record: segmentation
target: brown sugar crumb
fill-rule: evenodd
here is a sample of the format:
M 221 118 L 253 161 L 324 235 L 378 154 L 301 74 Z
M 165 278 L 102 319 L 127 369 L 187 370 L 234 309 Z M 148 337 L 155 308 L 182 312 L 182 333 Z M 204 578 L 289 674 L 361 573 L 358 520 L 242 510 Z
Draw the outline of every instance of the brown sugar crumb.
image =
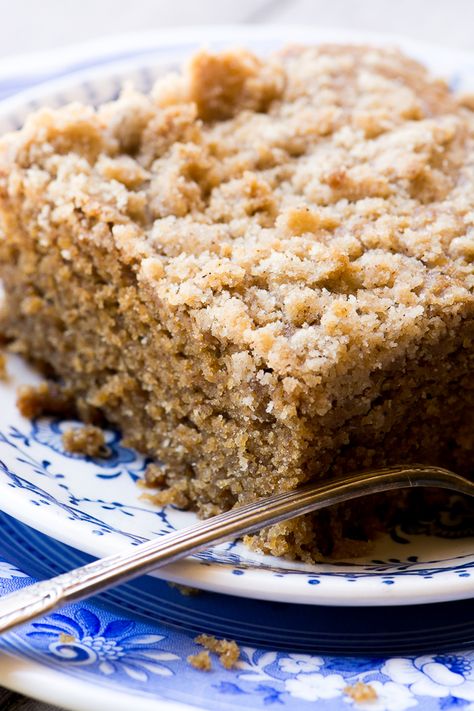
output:
M 202 634 L 195 638 L 195 642 L 205 647 L 209 650 L 219 655 L 219 660 L 223 667 L 229 670 L 235 667 L 240 657 L 240 648 L 234 640 L 218 639 L 212 635 Z
M 74 404 L 72 399 L 68 392 L 59 385 L 51 381 L 46 381 L 36 385 L 24 385 L 19 387 L 17 393 L 17 399 L 16 403 L 21 415 L 29 419 L 33 419 L 45 415 L 55 415 L 68 416 L 74 413 Z
M 5 355 L 2 353 L 0 353 L 0 381 L 6 381 L 8 377 L 6 359 Z
M 212 664 L 208 650 L 203 650 L 197 654 L 189 655 L 187 658 L 188 663 L 195 668 L 201 671 L 211 671 L 212 667 Z
M 80 427 L 75 427 L 67 429 L 62 436 L 62 443 L 64 448 L 67 452 L 81 454 L 92 457 L 107 457 L 110 453 L 105 443 L 105 439 L 103 431 L 98 427 L 91 425 L 87 425 Z
M 357 703 L 364 703 L 374 701 L 378 699 L 377 693 L 373 687 L 369 684 L 366 684 L 362 682 L 358 682 L 353 685 L 344 688 L 344 693 L 353 699 Z
M 170 588 L 177 589 L 183 596 L 187 597 L 199 595 L 201 591 L 197 589 L 190 586 L 178 584 L 168 580 L 168 585 Z
M 207 121 L 230 118 L 236 113 L 243 110 L 262 111 L 275 99 L 279 97 L 283 88 L 283 72 L 264 63 L 251 53 L 244 51 L 231 51 L 214 54 L 201 51 L 194 56 L 188 67 L 188 88 L 189 98 L 196 104 L 199 117 Z

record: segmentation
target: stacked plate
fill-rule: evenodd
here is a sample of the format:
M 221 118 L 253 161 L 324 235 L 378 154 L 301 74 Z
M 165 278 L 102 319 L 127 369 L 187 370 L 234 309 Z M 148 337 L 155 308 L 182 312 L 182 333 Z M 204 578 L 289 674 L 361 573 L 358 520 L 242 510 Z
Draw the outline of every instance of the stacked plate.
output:
M 453 511 L 445 511 L 437 522 L 395 525 L 367 558 L 328 562 L 310 566 L 254 554 L 240 544 L 225 544 L 133 582 L 1 638 L 0 647 L 6 654 L 0 666 L 0 683 L 71 709 L 129 709 L 132 701 L 137 709 L 156 708 L 157 697 L 162 709 L 196 708 L 233 709 L 245 704 L 250 710 L 273 704 L 289 709 L 300 709 L 305 702 L 317 701 L 334 710 L 355 703 L 347 688 L 359 681 L 370 682 L 378 696 L 367 708 L 379 709 L 434 708 L 474 703 L 474 617 L 474 549 L 471 523 Z M 60 435 L 72 423 L 48 418 L 30 422 L 20 417 L 15 406 L 16 386 L 38 378 L 19 359 L 9 359 L 10 381 L 0 384 L 0 555 L 0 594 L 85 563 L 92 556 L 104 556 L 192 523 L 194 515 L 169 507 L 158 509 L 142 499 L 137 484 L 147 461 L 122 445 L 118 433 L 106 432 L 111 457 L 97 460 L 64 453 Z M 220 28 L 203 32 L 179 31 L 179 39 L 154 35 L 107 40 L 101 47 L 76 49 L 65 56 L 52 55 L 28 64 L 35 69 L 14 78 L 0 66 L 0 132 L 20 126 L 28 112 L 40 105 L 59 105 L 75 99 L 96 102 L 113 99 L 124 79 L 131 79 L 141 88 L 148 89 L 155 78 L 206 40 L 213 47 L 243 44 L 263 53 L 288 41 L 315 42 L 330 39 L 381 43 L 387 39 L 286 28 Z M 235 639 L 243 646 L 239 667 L 227 672 L 215 661 L 212 673 L 197 672 L 186 660 L 199 649 L 193 639 L 201 631 Z M 412 55 L 418 56 L 453 83 L 469 88 L 469 78 L 474 76 L 474 58 L 469 55 L 396 41 Z M 200 594 L 187 595 L 167 581 L 200 589 Z M 30 84 L 20 95 L 14 91 Z

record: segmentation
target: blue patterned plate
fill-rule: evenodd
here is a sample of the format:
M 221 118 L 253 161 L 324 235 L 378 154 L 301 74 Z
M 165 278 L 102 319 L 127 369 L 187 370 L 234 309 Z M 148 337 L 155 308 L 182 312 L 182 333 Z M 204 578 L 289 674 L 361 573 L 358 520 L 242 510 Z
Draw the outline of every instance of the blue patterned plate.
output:
M 122 446 L 117 432 L 107 433 L 111 457 L 104 460 L 68 456 L 61 447 L 61 435 L 68 422 L 44 419 L 31 423 L 19 417 L 15 407 L 15 386 L 36 378 L 19 360 L 10 362 L 11 380 L 0 387 L 0 508 L 38 530 L 91 555 L 102 556 L 191 523 L 196 517 L 171 506 L 159 510 L 142 499 L 136 483 L 147 463 L 133 451 Z M 162 578 L 217 592 L 258 599 L 314 605 L 365 606 L 405 605 L 467 599 L 474 595 L 474 550 L 472 533 L 451 513 L 436 522 L 437 536 L 429 536 L 420 524 L 415 532 L 399 525 L 380 541 L 369 557 L 310 566 L 254 554 L 240 544 L 223 545 L 159 571 Z M 132 79 L 139 88 L 147 89 L 159 74 L 189 54 L 205 40 L 213 48 L 243 43 L 262 53 L 289 41 L 314 42 L 325 40 L 387 42 L 387 38 L 296 28 L 240 28 L 181 30 L 177 36 L 151 34 L 103 41 L 100 53 L 77 49 L 69 52 L 67 63 L 60 52 L 18 63 L 24 73 L 12 78 L 11 69 L 0 62 L 0 96 L 8 97 L 0 104 L 0 132 L 19 126 L 28 112 L 40 105 L 59 105 L 74 99 L 97 102 L 115 97 L 124 79 Z M 423 59 L 455 85 L 472 89 L 474 62 L 473 55 L 396 40 L 406 51 Z M 30 86 L 20 94 L 14 95 L 15 90 Z
M 474 599 L 469 600 L 392 608 L 389 615 L 384 607 L 361 608 L 308 605 L 254 600 L 202 591 L 194 594 L 184 594 L 175 585 L 151 576 L 144 576 L 103 594 L 100 599 L 127 613 L 146 614 L 147 619 L 160 623 L 177 625 L 195 633 L 204 632 L 236 639 L 242 644 L 266 646 L 286 650 L 290 644 L 292 651 L 358 655 L 367 654 L 392 655 L 404 653 L 427 652 L 436 647 L 438 651 L 472 646 L 474 642 Z M 2 545 L 11 564 L 26 570 L 36 578 L 44 579 L 89 562 L 90 556 L 40 533 L 4 514 L 0 514 L 0 526 Z
M 0 684 L 69 709 L 112 711 L 156 711 L 179 711 L 194 708 L 223 711 L 272 708 L 293 711 L 315 708 L 332 711 L 350 708 L 377 711 L 403 711 L 412 707 L 424 711 L 474 708 L 474 601 L 394 608 L 389 615 L 380 610 L 298 606 L 246 600 L 208 593 L 187 597 L 158 579 L 143 578 L 96 598 L 70 606 L 0 639 Z M 0 596 L 86 560 L 86 556 L 24 526 L 6 515 L 0 515 Z M 201 650 L 194 640 L 196 633 L 205 631 L 239 640 L 242 657 L 236 669 L 225 671 L 213 655 L 211 672 L 198 672 L 187 663 L 187 656 Z M 359 681 L 369 685 L 376 698 L 365 703 L 355 703 L 347 691 Z M 333 651 L 345 652 L 346 656 L 334 656 Z M 265 639 L 271 627 L 274 637 Z M 305 645 L 300 645 L 306 628 Z

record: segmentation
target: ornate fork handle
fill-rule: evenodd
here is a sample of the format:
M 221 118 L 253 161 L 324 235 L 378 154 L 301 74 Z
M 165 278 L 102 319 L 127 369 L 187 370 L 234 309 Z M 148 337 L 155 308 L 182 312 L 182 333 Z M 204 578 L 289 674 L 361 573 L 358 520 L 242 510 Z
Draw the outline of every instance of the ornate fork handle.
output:
M 394 489 L 418 487 L 439 487 L 474 496 L 474 483 L 448 470 L 424 465 L 407 465 L 387 468 L 354 474 L 323 483 L 312 483 L 297 490 L 280 494 L 240 507 L 172 533 L 151 540 L 125 551 L 96 561 L 48 580 L 34 584 L 0 599 L 0 633 L 48 613 L 69 602 L 82 599 L 161 566 L 202 550 L 208 546 L 258 531 L 263 527 L 331 505 L 366 495 Z

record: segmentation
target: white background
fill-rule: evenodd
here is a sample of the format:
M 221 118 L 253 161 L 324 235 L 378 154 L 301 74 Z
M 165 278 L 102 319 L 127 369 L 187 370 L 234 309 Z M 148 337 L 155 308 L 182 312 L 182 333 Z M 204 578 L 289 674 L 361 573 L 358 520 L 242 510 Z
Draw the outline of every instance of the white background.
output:
M 339 27 L 402 34 L 417 39 L 474 51 L 474 0 L 0 0 L 0 57 L 13 57 L 17 53 L 51 49 L 111 34 L 196 24 L 245 23 L 314 24 L 320 27 Z M 0 688 L 0 711 L 52 711 L 52 707 L 18 696 Z
M 168 26 L 237 22 L 248 23 L 313 23 L 322 27 L 342 27 L 400 33 L 422 40 L 436 42 L 460 48 L 474 49 L 474 0 L 0 0 L 0 57 L 14 53 L 52 48 L 104 35 L 144 29 L 156 29 Z

